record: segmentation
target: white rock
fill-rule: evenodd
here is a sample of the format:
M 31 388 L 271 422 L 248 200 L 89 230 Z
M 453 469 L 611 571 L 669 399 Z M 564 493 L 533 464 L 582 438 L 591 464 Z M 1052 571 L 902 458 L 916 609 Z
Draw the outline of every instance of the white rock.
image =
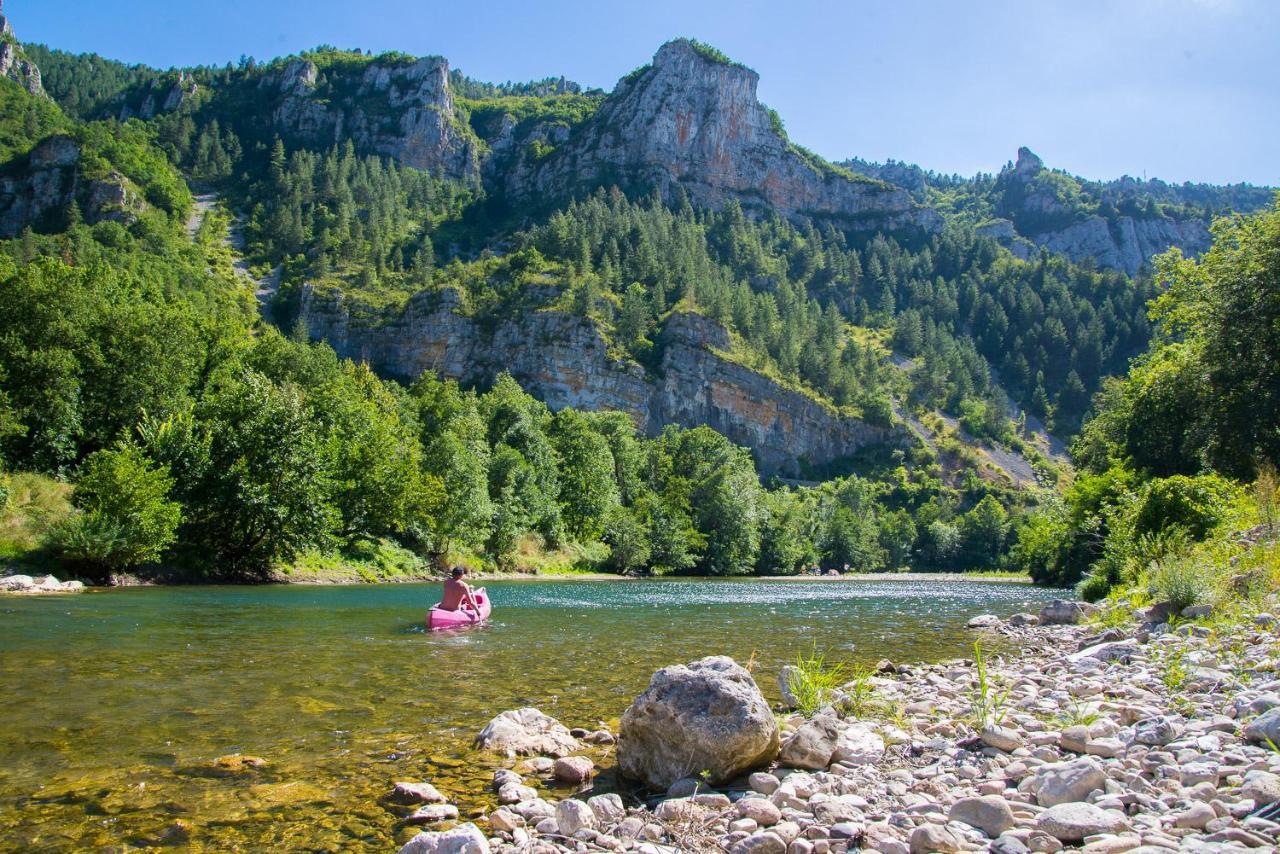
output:
M 581 829 L 595 830 L 597 825 L 596 815 L 590 806 L 585 802 L 574 799 L 567 799 L 557 804 L 555 808 L 555 819 L 562 835 L 573 836 Z
M 447 831 L 419 833 L 400 849 L 399 854 L 488 854 L 491 850 L 487 839 L 474 823 L 466 823 Z

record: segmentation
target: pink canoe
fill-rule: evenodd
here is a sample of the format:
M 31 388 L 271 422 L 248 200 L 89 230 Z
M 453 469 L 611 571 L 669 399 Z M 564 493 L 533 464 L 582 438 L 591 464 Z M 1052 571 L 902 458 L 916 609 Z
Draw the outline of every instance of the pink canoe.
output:
M 479 611 L 478 615 L 465 607 L 452 611 L 444 610 L 435 605 L 428 611 L 427 627 L 430 631 L 434 631 L 464 627 L 477 624 L 488 619 L 491 612 L 491 603 L 484 588 L 474 592 Z

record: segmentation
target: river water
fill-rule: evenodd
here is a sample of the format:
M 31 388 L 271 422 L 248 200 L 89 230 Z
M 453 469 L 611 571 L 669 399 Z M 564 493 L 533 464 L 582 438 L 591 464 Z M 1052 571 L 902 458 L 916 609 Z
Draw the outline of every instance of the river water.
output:
M 0 850 L 123 849 L 167 840 L 195 850 L 386 851 L 415 832 L 378 800 L 396 780 L 431 780 L 470 816 L 493 806 L 484 788 L 499 760 L 472 752 L 470 742 L 490 717 L 503 710 L 533 704 L 571 726 L 612 726 L 658 667 L 718 653 L 756 662 L 754 672 L 766 695 L 775 700 L 778 668 L 815 646 L 837 661 L 928 661 L 965 654 L 974 636 L 963 625 L 973 615 L 1034 609 L 1054 594 L 1023 585 L 948 581 L 490 581 L 494 612 L 489 625 L 453 633 L 426 633 L 420 622 L 440 588 L 428 585 L 181 587 L 92 591 L 72 597 L 0 598 Z M 238 753 L 264 758 L 266 766 L 237 772 L 215 765 L 217 757 Z M 607 768 L 607 751 L 594 755 Z

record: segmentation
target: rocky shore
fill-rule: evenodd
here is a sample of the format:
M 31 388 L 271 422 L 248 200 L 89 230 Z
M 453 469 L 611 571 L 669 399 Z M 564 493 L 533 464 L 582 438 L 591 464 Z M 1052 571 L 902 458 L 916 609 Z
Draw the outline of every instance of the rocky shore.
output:
M 620 730 L 571 730 L 533 708 L 504 712 L 487 726 L 477 742 L 495 754 L 494 807 L 477 821 L 418 833 L 400 853 L 636 851 L 651 854 L 723 850 L 743 854 L 823 854 L 864 848 L 894 854 L 968 851 L 1117 852 L 1274 850 L 1280 830 L 1280 689 L 1277 620 L 1268 613 L 1176 615 L 1165 606 L 1090 618 L 1090 606 L 1060 600 L 1036 615 L 988 616 L 970 622 L 979 645 L 974 658 L 924 666 L 883 663 L 834 691 L 809 715 L 769 710 L 752 674 L 726 657 L 663 668 L 622 717 Z M 429 783 L 400 783 L 389 796 L 412 825 L 451 822 L 459 815 Z M 528 784 L 539 777 L 580 786 L 574 797 L 554 802 Z M 598 793 L 595 755 L 603 749 L 617 762 L 601 761 L 603 778 L 620 780 L 619 793 Z
M 85 585 L 80 581 L 76 580 L 62 581 L 51 575 L 32 576 L 19 574 L 0 577 L 0 592 L 18 594 L 78 593 L 85 589 Z

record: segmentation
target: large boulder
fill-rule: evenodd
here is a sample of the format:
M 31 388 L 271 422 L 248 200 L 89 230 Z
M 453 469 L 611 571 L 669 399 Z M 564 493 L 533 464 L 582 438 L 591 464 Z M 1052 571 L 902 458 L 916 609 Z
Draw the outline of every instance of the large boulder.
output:
M 1067 600 L 1055 599 L 1043 607 L 1038 615 L 1041 625 L 1058 625 L 1077 624 L 1086 616 L 1094 610 L 1093 606 L 1080 602 Z
M 622 716 L 617 752 L 618 768 L 622 775 L 663 791 L 677 780 L 706 772 L 709 784 L 716 785 L 772 761 L 779 749 L 779 729 L 772 711 L 749 672 L 728 657 L 707 657 L 690 665 L 672 665 L 655 672 L 646 691 L 635 700 Z
M 509 758 L 518 755 L 539 755 L 562 757 L 581 749 L 581 745 L 560 722 L 535 708 L 527 707 L 522 709 L 505 711 L 493 718 L 478 735 L 477 744 L 483 749 L 506 754 Z

